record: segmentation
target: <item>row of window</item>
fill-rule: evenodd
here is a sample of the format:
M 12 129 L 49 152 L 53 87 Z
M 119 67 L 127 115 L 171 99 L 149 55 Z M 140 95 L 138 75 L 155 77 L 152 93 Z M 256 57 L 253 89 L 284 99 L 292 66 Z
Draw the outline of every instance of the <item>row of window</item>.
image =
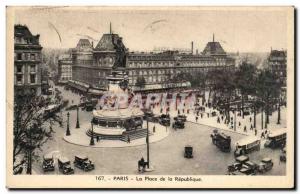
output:
M 22 60 L 29 61 L 33 61 L 40 60 L 40 54 L 38 53 L 32 53 L 26 52 L 28 53 L 15 53 L 14 55 L 14 59 L 18 61 Z
M 24 73 L 25 71 L 25 65 L 21 64 L 18 64 L 15 66 L 16 70 L 15 68 L 16 73 Z M 37 68 L 36 70 L 37 66 L 34 64 L 30 64 L 32 65 L 28 65 L 29 71 L 29 73 L 35 73 L 37 72 Z
M 24 84 L 24 75 L 20 74 L 16 74 L 16 84 L 19 85 Z M 37 78 L 36 74 L 30 74 L 29 77 L 29 82 L 30 84 L 34 84 L 38 81 L 36 80 Z
M 153 68 L 162 67 L 174 67 L 177 63 L 173 62 L 175 61 L 163 62 L 155 62 L 157 61 L 148 62 L 144 61 L 140 62 L 136 62 L 130 61 L 132 62 L 128 62 L 128 67 L 133 68 L 148 68 L 155 67 Z M 189 62 L 189 61 L 180 62 L 179 66 L 191 67 L 206 66 L 224 66 L 226 65 L 226 61 L 222 59 L 219 59 L 215 61 L 193 61 Z

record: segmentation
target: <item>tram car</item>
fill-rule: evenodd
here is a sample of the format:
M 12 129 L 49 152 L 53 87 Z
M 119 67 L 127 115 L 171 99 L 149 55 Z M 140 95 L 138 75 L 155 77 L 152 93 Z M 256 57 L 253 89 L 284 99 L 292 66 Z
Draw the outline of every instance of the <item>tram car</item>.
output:
M 231 150 L 231 137 L 223 133 L 218 132 L 218 131 L 216 128 L 211 135 L 212 141 L 212 143 L 218 147 L 221 151 L 226 152 L 230 152 Z

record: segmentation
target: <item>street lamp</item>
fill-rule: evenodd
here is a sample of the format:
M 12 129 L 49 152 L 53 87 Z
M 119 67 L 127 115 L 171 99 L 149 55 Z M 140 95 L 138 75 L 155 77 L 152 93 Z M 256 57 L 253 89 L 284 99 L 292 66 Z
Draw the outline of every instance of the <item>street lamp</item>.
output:
M 70 114 L 68 111 L 67 116 L 67 127 L 66 136 L 70 136 L 71 135 L 69 127 L 69 118 Z
M 147 168 L 149 169 L 150 164 L 149 151 L 149 123 L 148 119 L 149 121 L 149 116 L 145 117 L 147 118 L 147 135 L 146 139 L 147 147 Z
M 79 107 L 77 105 L 77 117 L 76 128 L 80 128 L 79 119 Z
M 92 132 L 91 136 L 90 143 L 91 146 L 95 145 L 94 140 L 94 136 L 93 125 L 93 121 L 91 121 L 91 128 Z

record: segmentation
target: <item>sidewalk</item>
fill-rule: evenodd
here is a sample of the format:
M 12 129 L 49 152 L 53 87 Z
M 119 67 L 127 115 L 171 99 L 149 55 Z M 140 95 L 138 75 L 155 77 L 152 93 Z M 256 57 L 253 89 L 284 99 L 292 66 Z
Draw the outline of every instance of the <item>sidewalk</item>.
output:
M 186 107 L 184 110 L 184 114 L 182 108 L 179 113 L 187 116 L 187 121 L 190 122 L 208 126 L 213 127 L 224 130 L 241 134 L 246 135 L 255 135 L 255 130 L 250 130 L 250 126 L 255 124 L 253 120 L 255 114 L 244 116 L 244 120 L 241 116 L 236 116 L 236 131 L 228 125 L 224 124 L 225 118 L 221 119 L 220 113 L 218 111 L 211 108 L 205 107 L 205 113 L 203 113 L 203 117 L 202 119 L 199 112 L 198 120 L 196 122 L 196 114 L 191 110 L 188 114 Z M 269 118 L 270 123 L 268 124 L 267 129 L 270 130 L 282 128 L 286 128 L 286 108 L 282 106 L 281 113 L 281 122 L 278 126 L 277 121 L 277 111 L 272 114 Z M 261 136 L 261 132 L 266 129 L 264 125 L 263 128 L 264 128 L 262 131 L 261 124 L 261 113 L 256 114 L 256 123 L 257 135 Z M 170 117 L 176 117 L 179 111 L 174 108 L 169 111 Z M 153 110 L 154 115 L 160 115 L 160 106 L 156 106 Z M 212 117 L 211 114 L 214 110 L 217 114 L 217 116 Z M 232 117 L 234 123 L 234 113 L 230 111 L 230 117 Z M 263 118 L 265 122 L 266 117 L 264 113 Z M 218 116 L 220 119 L 220 123 L 217 122 Z M 166 114 L 166 110 L 164 108 L 163 113 Z M 246 125 L 246 131 L 243 130 Z M 207 114 L 207 113 L 209 113 L 209 118 Z M 249 121 L 251 116 L 251 122 Z

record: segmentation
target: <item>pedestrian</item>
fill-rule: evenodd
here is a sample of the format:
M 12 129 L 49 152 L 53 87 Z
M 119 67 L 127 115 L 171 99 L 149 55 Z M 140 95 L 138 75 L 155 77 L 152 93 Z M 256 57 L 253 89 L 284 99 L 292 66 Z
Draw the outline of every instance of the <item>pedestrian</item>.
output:
M 130 136 L 128 134 L 127 139 L 127 143 L 130 143 Z
M 153 129 L 153 133 L 155 133 L 156 128 L 154 124 Z
M 203 118 L 203 114 L 202 113 L 200 114 L 201 118 Z
M 218 115 L 217 119 L 217 123 L 220 123 L 220 119 Z
M 207 117 L 209 118 L 209 113 L 207 113 Z
M 253 125 L 251 123 L 250 128 L 250 130 L 253 130 Z
M 261 138 L 265 138 L 264 132 L 261 133 Z
M 257 134 L 257 129 L 255 129 L 255 137 Z
M 250 119 L 249 117 L 251 123 L 252 119 L 250 116 Z
M 97 142 L 99 142 L 99 136 L 96 137 Z
M 187 109 L 187 114 L 189 114 L 189 109 Z
M 178 115 L 180 115 L 180 110 L 178 108 Z
M 222 114 L 221 119 L 223 122 L 224 117 Z
M 163 111 L 162 107 L 160 110 L 160 113 L 164 112 Z
M 244 128 L 244 132 L 247 132 L 247 128 L 245 124 Z
M 198 120 L 198 116 L 196 116 L 196 123 Z
M 241 126 L 241 122 L 239 120 L 239 128 Z

